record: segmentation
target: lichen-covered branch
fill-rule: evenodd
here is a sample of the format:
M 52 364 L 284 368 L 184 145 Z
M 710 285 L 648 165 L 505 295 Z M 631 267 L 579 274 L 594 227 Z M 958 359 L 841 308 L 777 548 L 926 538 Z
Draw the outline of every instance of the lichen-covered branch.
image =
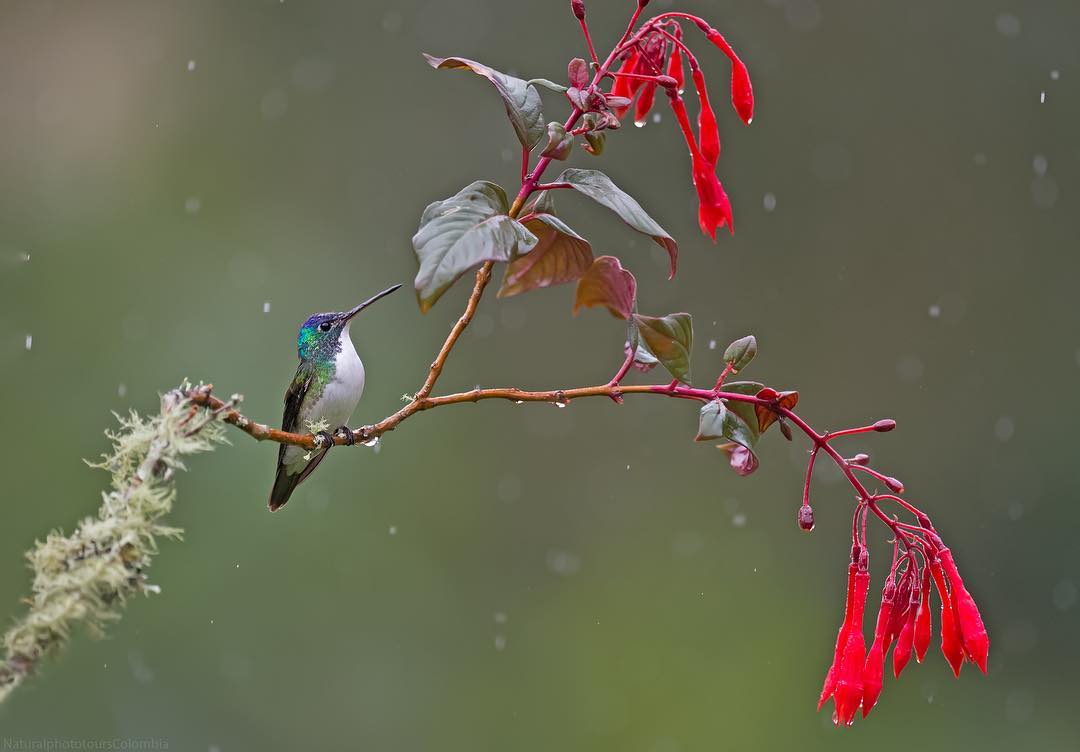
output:
M 99 636 L 107 622 L 119 617 L 118 609 L 133 596 L 158 592 L 146 575 L 160 537 L 177 537 L 182 531 L 161 523 L 175 499 L 174 471 L 184 468 L 182 457 L 207 451 L 226 440 L 220 416 L 233 407 L 228 401 L 208 410 L 185 397 L 191 386 L 186 384 L 162 396 L 160 414 L 146 418 L 138 415 L 118 416 L 120 429 L 106 434 L 113 442 L 112 452 L 91 465 L 112 473 L 111 490 L 105 492 L 97 515 L 83 519 L 69 536 L 54 530 L 27 554 L 33 577 L 29 609 L 4 635 L 5 660 L 0 664 L 0 702 L 4 701 L 39 664 L 43 658 L 61 648 L 80 624 Z

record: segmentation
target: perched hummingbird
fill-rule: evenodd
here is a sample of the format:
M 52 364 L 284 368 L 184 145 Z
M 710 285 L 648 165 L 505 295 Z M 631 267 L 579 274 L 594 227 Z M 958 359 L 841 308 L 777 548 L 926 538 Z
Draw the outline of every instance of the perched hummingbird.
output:
M 383 291 L 348 311 L 314 314 L 305 321 L 298 333 L 299 367 L 285 395 L 282 431 L 302 432 L 309 422 L 325 421 L 329 426 L 340 426 L 348 437 L 348 444 L 353 442 L 347 424 L 362 394 L 365 383 L 365 370 L 349 335 L 351 322 L 355 315 L 376 301 L 400 288 L 399 283 Z M 296 486 L 310 476 L 330 449 L 323 449 L 307 460 L 308 451 L 300 447 L 282 444 L 279 448 L 276 477 L 269 499 L 269 510 L 275 511 L 287 502 Z

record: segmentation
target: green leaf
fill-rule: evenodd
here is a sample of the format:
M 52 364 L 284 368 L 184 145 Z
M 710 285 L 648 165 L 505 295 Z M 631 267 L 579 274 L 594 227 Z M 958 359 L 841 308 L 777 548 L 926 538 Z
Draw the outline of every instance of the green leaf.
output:
M 528 84 L 541 86 L 557 93 L 564 93 L 567 91 L 568 87 L 556 83 L 547 79 L 541 78 L 535 78 L 525 82 Z
M 744 422 L 756 442 L 760 435 L 759 424 L 755 406 L 750 403 L 728 400 L 724 402 L 729 410 L 737 414 Z M 721 391 L 752 396 L 757 395 L 764 386 L 757 382 L 743 381 L 723 383 Z
M 752 449 L 757 440 L 757 435 L 743 419 L 720 400 L 712 400 L 701 407 L 699 415 L 699 429 L 695 441 L 702 441 L 723 440 L 736 442 L 748 450 Z
M 503 100 L 508 117 L 522 145 L 531 150 L 545 134 L 545 130 L 541 99 L 539 93 L 531 83 L 502 73 L 480 63 L 459 57 L 438 58 L 424 53 L 424 57 L 434 69 L 466 69 L 486 78 L 495 86 Z
M 628 320 L 633 312 L 636 295 L 636 281 L 633 275 L 622 267 L 618 259 L 612 256 L 602 256 L 596 259 L 578 282 L 573 310 L 575 315 L 581 307 L 605 306 L 614 317 Z
M 547 144 L 541 156 L 552 158 L 556 160 L 565 160 L 570 154 L 572 150 L 574 141 L 574 135 L 567 133 L 564 126 L 560 123 L 554 121 L 547 124 Z
M 651 237 L 669 253 L 672 278 L 675 273 L 678 249 L 677 243 L 666 231 L 647 214 L 637 201 L 617 187 L 608 176 L 599 171 L 569 168 L 564 171 L 555 181 L 569 183 L 574 189 L 613 211 L 632 228 Z
M 537 245 L 526 254 L 510 261 L 497 297 L 507 297 L 534 289 L 570 282 L 581 278 L 593 261 L 591 245 L 558 218 L 550 214 L 536 214 L 524 218 L 522 224 L 539 239 Z
M 509 261 L 517 255 L 530 251 L 538 242 L 538 238 L 519 222 L 507 216 L 508 202 L 502 187 L 486 181 L 476 181 L 450 198 L 430 204 L 422 214 L 419 230 L 411 239 L 420 267 L 414 282 L 421 311 L 426 313 L 445 291 L 464 273 L 485 261 Z
M 757 344 L 756 339 L 752 334 L 732 342 L 726 349 L 722 358 L 731 366 L 735 372 L 741 371 L 753 360 L 757 353 Z
M 661 317 L 646 316 L 635 313 L 633 318 L 645 346 L 664 366 L 674 378 L 684 383 L 690 384 L 690 355 L 693 337 L 692 317 L 687 313 L 676 313 Z

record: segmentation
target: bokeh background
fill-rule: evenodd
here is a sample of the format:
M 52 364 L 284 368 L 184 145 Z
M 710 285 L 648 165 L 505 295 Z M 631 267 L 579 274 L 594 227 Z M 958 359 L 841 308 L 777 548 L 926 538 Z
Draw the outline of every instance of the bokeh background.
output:
M 1080 186 L 1080 6 L 1073 2 L 686 2 L 715 21 L 750 64 L 759 101 L 751 129 L 724 107 L 722 176 L 734 202 L 739 232 L 713 246 L 699 235 L 686 155 L 670 117 L 615 134 L 601 163 L 581 153 L 573 163 L 604 168 L 682 242 L 681 275 L 666 282 L 664 254 L 582 199 L 557 197 L 566 220 L 636 272 L 643 312 L 692 311 L 698 379 L 715 376 L 725 342 L 752 331 L 762 344 L 752 377 L 801 392 L 803 415 L 824 429 L 895 416 L 900 430 L 854 443 L 907 483 L 951 543 L 992 631 L 991 675 L 952 678 L 939 654 L 887 685 L 871 720 L 841 732 L 813 709 L 841 616 L 851 492 L 824 466 L 816 486 L 817 529 L 808 537 L 795 526 L 806 447 L 769 436 L 758 475 L 738 479 L 711 445 L 694 445 L 695 406 L 648 398 L 554 406 L 484 403 L 424 413 L 371 449 L 336 452 L 279 515 L 265 511 L 276 449 L 233 432 L 234 445 L 191 462 L 173 520 L 187 530 L 184 543 L 165 543 L 151 573 L 163 594 L 133 603 L 104 642 L 84 637 L 0 708 L 0 736 L 10 740 L 154 738 L 181 750 L 605 750 L 820 749 L 1076 749 L 1080 557 L 1075 428 L 1080 357 L 1077 239 Z M 0 3 L 0 406 L 3 420 L 0 601 L 14 618 L 29 585 L 22 554 L 36 537 L 94 511 L 106 477 L 80 461 L 103 452 L 112 410 L 155 410 L 157 394 L 187 376 L 244 394 L 249 415 L 274 423 L 295 364 L 295 329 L 311 311 L 341 309 L 416 272 L 409 241 L 423 206 L 480 177 L 516 186 L 517 147 L 493 90 L 478 77 L 429 70 L 418 53 L 461 54 L 522 75 L 558 78 L 583 47 L 565 1 L 417 0 L 394 2 L 5 2 Z M 499 301 L 489 295 L 449 364 L 438 391 L 503 384 L 537 388 L 600 383 L 619 365 L 622 326 L 601 311 L 570 317 L 570 286 Z M 377 305 L 353 329 L 370 377 L 356 422 L 379 419 L 416 388 L 467 292 L 461 284 L 423 318 L 406 292 Z M 592 1 L 589 10 L 598 45 L 606 47 L 622 28 L 631 0 Z M 700 44 L 716 102 L 725 102 L 727 61 Z M 890 547 L 875 528 L 877 590 Z M 545 93 L 549 119 L 563 119 L 566 104 Z

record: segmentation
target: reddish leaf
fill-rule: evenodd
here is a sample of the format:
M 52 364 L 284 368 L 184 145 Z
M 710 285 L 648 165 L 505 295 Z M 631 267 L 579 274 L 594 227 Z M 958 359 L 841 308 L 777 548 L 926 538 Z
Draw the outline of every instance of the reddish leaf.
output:
M 779 406 L 789 409 L 794 409 L 798 402 L 799 396 L 798 391 L 787 391 L 778 393 L 771 389 L 767 388 L 757 395 L 764 399 L 777 400 Z M 764 433 L 778 418 L 779 414 L 768 407 L 760 405 L 754 405 L 759 425 L 759 432 Z
M 578 282 L 573 311 L 575 316 L 581 307 L 605 306 L 615 318 L 628 320 L 633 311 L 636 294 L 636 280 L 630 272 L 622 268 L 618 259 L 612 256 L 601 256 L 595 260 Z
M 592 253 L 590 244 L 555 216 L 548 214 L 537 214 L 524 217 L 521 223 L 538 238 L 539 242 L 532 250 L 509 263 L 498 297 L 508 297 L 530 290 L 570 282 L 582 277 L 592 262 Z
M 582 58 L 573 58 L 568 65 L 568 81 L 571 87 L 579 89 L 584 89 L 589 85 L 590 79 L 590 73 L 588 64 Z

